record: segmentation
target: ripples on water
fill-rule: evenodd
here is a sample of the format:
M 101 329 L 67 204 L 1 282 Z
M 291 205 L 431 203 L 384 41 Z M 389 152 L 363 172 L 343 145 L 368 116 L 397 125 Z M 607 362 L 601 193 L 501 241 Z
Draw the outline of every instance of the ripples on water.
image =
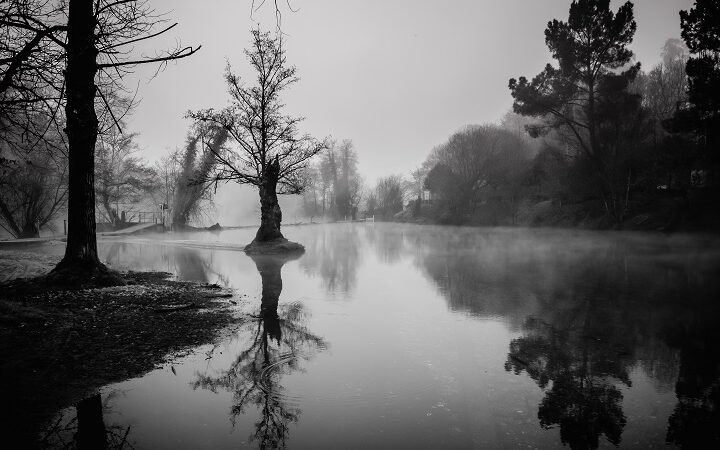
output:
M 305 244 L 307 252 L 297 259 L 251 258 L 236 250 L 252 238 L 252 230 L 230 230 L 217 234 L 201 233 L 124 241 L 100 242 L 102 258 L 116 268 L 166 270 L 185 280 L 216 283 L 236 288 L 241 296 L 238 308 L 250 315 L 233 336 L 217 346 L 205 346 L 174 364 L 102 390 L 104 422 L 110 436 L 120 435 L 137 448 L 276 448 L 535 448 L 666 447 L 696 448 L 718 441 L 720 395 L 719 306 L 720 252 L 715 238 L 552 230 L 484 229 L 377 224 L 286 227 L 287 237 Z M 57 433 L 58 442 L 71 440 L 76 408 L 62 412 L 66 432 Z

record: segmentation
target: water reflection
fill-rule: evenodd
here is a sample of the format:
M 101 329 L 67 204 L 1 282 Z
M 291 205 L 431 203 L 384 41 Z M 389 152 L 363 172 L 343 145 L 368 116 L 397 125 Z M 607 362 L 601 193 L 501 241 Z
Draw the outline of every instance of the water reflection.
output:
M 180 278 L 184 280 L 198 282 L 207 283 L 209 279 L 208 275 L 211 271 L 211 267 L 210 263 L 200 257 L 198 250 L 183 248 L 178 248 L 175 253 L 175 262 L 177 269 L 177 273 Z
M 406 235 L 413 232 L 405 227 L 395 227 L 373 226 L 366 229 L 368 241 L 374 248 L 379 260 L 388 264 L 394 264 L 398 262 L 403 254 L 407 250 L 406 243 Z
M 717 448 L 720 444 L 720 371 L 720 351 L 717 344 L 720 340 L 720 331 L 716 324 L 709 323 L 706 319 L 695 318 L 685 323 L 678 324 L 668 332 L 668 342 L 680 349 L 680 361 L 679 374 L 675 388 L 678 401 L 668 421 L 666 441 L 682 448 Z
M 623 430 L 627 422 L 622 405 L 623 397 L 619 385 L 632 386 L 629 373 L 635 362 L 633 351 L 635 347 L 632 325 L 624 322 L 623 305 L 615 300 L 623 296 L 622 285 L 613 284 L 619 296 L 607 297 L 612 290 L 607 272 L 580 270 L 581 275 L 569 271 L 569 284 L 556 287 L 555 294 L 542 304 L 539 317 L 529 316 L 523 327 L 525 335 L 511 341 L 505 369 L 519 375 L 523 370 L 546 392 L 538 408 L 539 425 L 546 429 L 560 427 L 560 441 L 574 449 L 598 449 L 600 435 L 616 446 L 621 443 Z
M 306 248 L 306 254 L 299 263 L 305 272 L 311 275 L 319 275 L 322 281 L 323 287 L 330 292 L 352 293 L 357 283 L 357 270 L 362 261 L 360 249 L 362 244 L 362 237 L 359 233 L 357 228 L 344 227 L 328 227 L 316 228 L 314 233 L 310 235 L 303 242 Z
M 123 270 L 138 270 L 138 262 L 141 262 L 142 268 L 173 273 L 181 280 L 205 283 L 213 282 L 225 286 L 229 286 L 229 278 L 215 267 L 214 254 L 198 249 L 179 246 L 157 245 L 140 245 L 121 242 L 113 242 L 109 245 L 100 247 L 100 253 L 102 260 L 111 266 Z
M 324 436 L 325 449 L 338 434 L 354 443 L 373 438 L 378 447 L 391 443 L 465 442 L 467 447 L 507 447 L 531 444 L 545 449 L 563 444 L 573 448 L 595 448 L 609 445 L 696 448 L 718 442 L 720 391 L 720 317 L 716 298 L 720 298 L 720 257 L 709 239 L 615 233 L 401 226 L 378 223 L 296 227 L 294 239 L 305 244 L 308 252 L 296 263 L 283 267 L 288 258 L 254 257 L 252 263 L 240 254 L 225 250 L 133 245 L 115 250 L 119 262 L 176 273 L 180 278 L 213 281 L 218 272 L 227 274 L 227 284 L 250 293 L 261 275 L 262 294 L 253 316 L 227 345 L 241 347 L 193 366 L 179 385 L 202 398 L 211 391 L 232 395 L 231 420 L 261 448 L 286 446 L 292 430 L 292 444 L 311 447 Z M 225 403 L 208 423 L 208 441 L 236 438 L 219 436 L 227 424 Z M 311 323 L 302 304 L 279 304 L 284 276 L 294 298 L 303 298 L 316 314 Z M 325 348 L 324 340 L 308 330 L 309 325 L 332 341 L 338 352 L 309 360 Z M 167 414 L 188 426 L 188 434 L 202 433 L 191 420 Z M 326 401 L 327 408 L 309 408 L 308 401 Z M 220 364 L 220 372 L 207 370 L 204 364 Z M 360 398 L 348 409 L 341 401 Z M 375 379 L 374 366 L 384 369 Z
M 107 448 L 107 432 L 103 418 L 102 404 L 100 394 L 96 394 L 79 402 L 77 406 L 77 422 L 78 424 L 76 438 L 77 448 L 81 450 L 88 449 L 102 449 Z
M 41 448 L 75 448 L 79 450 L 97 450 L 133 448 L 133 441 L 130 435 L 131 425 L 122 425 L 115 423 L 111 416 L 112 404 L 119 393 L 114 391 L 103 398 L 97 393 L 79 401 L 74 407 L 59 416 L 45 431 L 39 442 Z
M 556 325 L 530 318 L 525 325 L 526 335 L 512 341 L 505 368 L 518 374 L 524 371 L 544 390 L 551 384 L 539 406 L 538 417 L 542 428 L 560 427 L 560 440 L 574 449 L 598 449 L 600 435 L 604 435 L 611 444 L 619 445 L 626 420 L 622 407 L 623 396 L 616 384 L 620 383 L 631 386 L 628 369 L 631 362 L 622 343 L 617 341 L 612 333 L 606 332 L 605 323 L 593 317 L 592 304 L 569 314 L 564 322 Z
M 282 289 L 281 267 L 288 261 L 301 256 L 297 255 L 251 255 L 262 278 L 262 291 L 260 313 L 243 325 L 238 334 L 250 337 L 243 345 L 244 349 L 237 356 L 231 366 L 217 375 L 198 374 L 192 389 L 205 389 L 215 392 L 221 389 L 233 393 L 233 404 L 231 410 L 231 420 L 234 426 L 236 418 L 246 413 L 248 405 L 254 405 L 260 411 L 260 418 L 255 424 L 255 431 L 249 440 L 257 441 L 259 448 L 286 448 L 290 424 L 298 422 L 301 412 L 300 405 L 295 398 L 284 393 L 284 388 L 280 383 L 283 376 L 302 370 L 301 363 L 308 360 L 328 346 L 323 339 L 311 333 L 304 324 L 307 315 L 301 303 L 279 306 L 279 299 Z
M 586 256 L 561 272 L 565 278 L 555 278 L 552 284 L 533 290 L 539 304 L 536 313 L 528 317 L 522 326 L 523 336 L 511 340 L 505 369 L 516 374 L 526 373 L 545 392 L 538 408 L 539 425 L 546 429 L 559 427 L 561 442 L 575 449 L 594 449 L 599 447 L 601 435 L 613 445 L 620 445 L 627 420 L 623 407 L 623 392 L 632 386 L 630 373 L 636 367 L 641 367 L 647 376 L 655 378 L 659 386 L 666 386 L 675 378 L 678 403 L 668 422 L 667 441 L 683 448 L 699 448 L 718 441 L 717 427 L 710 425 L 720 423 L 717 409 L 720 391 L 720 374 L 718 352 L 712 344 L 720 335 L 707 332 L 716 329 L 720 318 L 714 299 L 718 292 L 706 283 L 708 267 L 694 265 L 690 260 L 644 259 L 631 254 L 626 246 L 610 245 L 592 257 Z

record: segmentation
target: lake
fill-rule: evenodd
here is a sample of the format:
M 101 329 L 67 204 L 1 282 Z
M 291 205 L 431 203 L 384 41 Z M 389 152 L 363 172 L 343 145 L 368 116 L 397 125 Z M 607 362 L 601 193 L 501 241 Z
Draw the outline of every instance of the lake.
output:
M 140 237 L 99 243 L 101 258 L 116 269 L 171 271 L 179 279 L 221 284 L 236 290 L 235 302 L 241 321 L 219 344 L 203 346 L 138 378 L 107 386 L 100 391 L 105 425 L 114 444 L 130 444 L 135 448 L 433 448 L 696 448 L 700 443 L 717 442 L 720 435 L 720 310 L 720 247 L 713 237 L 539 229 L 498 229 L 361 223 L 284 227 L 285 236 L 306 246 L 306 254 L 295 258 L 249 257 L 237 249 L 252 240 L 254 229 Z M 72 430 L 78 410 L 72 406 L 61 412 L 62 427 Z M 72 431 L 55 432 L 56 444 L 72 438 Z

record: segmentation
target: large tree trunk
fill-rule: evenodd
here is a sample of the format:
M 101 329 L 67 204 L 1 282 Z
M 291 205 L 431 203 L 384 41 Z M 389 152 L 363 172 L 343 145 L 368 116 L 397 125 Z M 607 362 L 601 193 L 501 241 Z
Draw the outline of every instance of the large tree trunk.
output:
M 24 225 L 20 234 L 18 237 L 21 238 L 35 238 L 39 237 L 39 230 L 36 223 L 30 222 Z
M 76 406 L 77 414 L 78 430 L 76 436 L 76 445 L 79 450 L 87 449 L 91 450 L 107 448 L 107 440 L 106 429 L 103 418 L 102 402 L 100 394 L 96 394 L 79 402 Z
M 97 50 L 94 41 L 95 18 L 93 12 L 93 2 L 86 0 L 69 0 L 66 82 L 67 99 L 66 110 L 67 122 L 66 133 L 68 137 L 69 147 L 68 233 L 65 257 L 57 267 L 71 265 L 94 266 L 101 265 L 97 255 L 95 230 L 94 167 L 94 152 L 98 129 L 98 122 L 94 107 Z
M 261 224 L 256 234 L 254 242 L 259 243 L 272 241 L 284 238 L 280 230 L 282 217 L 282 213 L 279 205 L 276 191 L 280 168 L 277 158 L 268 163 L 262 182 L 259 187 L 259 191 L 261 206 Z
M 68 283 L 85 282 L 89 280 L 100 282 L 98 275 L 102 275 L 104 285 L 123 283 L 114 276 L 107 278 L 108 270 L 99 260 L 97 252 L 95 210 L 94 169 L 95 146 L 98 132 L 98 121 L 94 107 L 95 91 L 96 87 L 94 82 L 97 70 L 96 57 L 98 52 L 95 46 L 94 36 L 95 20 L 92 0 L 69 0 L 68 20 L 67 65 L 65 74 L 67 103 L 65 108 L 67 125 L 65 131 L 68 137 L 69 152 L 68 213 L 68 232 L 65 256 L 51 274 Z M 68 272 L 78 276 L 67 277 Z

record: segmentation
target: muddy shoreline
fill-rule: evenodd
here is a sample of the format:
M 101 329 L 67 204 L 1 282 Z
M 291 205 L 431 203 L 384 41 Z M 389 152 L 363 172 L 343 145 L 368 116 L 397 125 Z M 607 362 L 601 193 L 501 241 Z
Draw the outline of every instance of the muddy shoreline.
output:
M 62 290 L 31 283 L 31 289 L 8 289 L 6 284 L 0 286 L 0 369 L 4 404 L 0 419 L 4 442 L 14 444 L 15 448 L 42 448 L 42 431 L 61 408 L 73 405 L 96 392 L 102 386 L 139 376 L 201 345 L 217 341 L 243 319 L 237 312 L 238 295 L 217 285 L 174 281 L 169 279 L 170 274 L 161 272 L 124 272 L 127 286 L 74 290 Z M 0 260 L 6 269 L 29 255 L 0 251 Z M 24 274 L 36 275 L 44 270 L 41 263 L 28 270 L 18 269 Z M 45 263 L 51 264 L 53 258 L 49 257 Z

